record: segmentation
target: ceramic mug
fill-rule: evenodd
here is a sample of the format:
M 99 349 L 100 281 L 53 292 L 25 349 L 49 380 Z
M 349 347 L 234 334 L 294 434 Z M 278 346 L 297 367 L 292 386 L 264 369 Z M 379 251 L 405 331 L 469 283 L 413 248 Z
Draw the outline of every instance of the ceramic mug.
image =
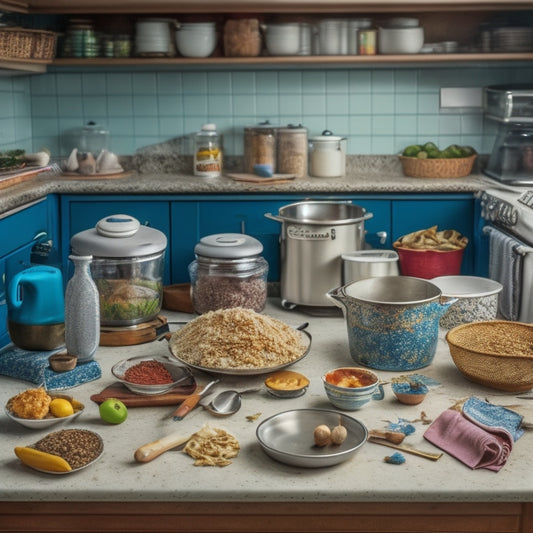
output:
M 384 398 L 384 390 L 378 376 L 370 370 L 364 368 L 354 367 L 342 367 L 328 372 L 322 378 L 327 397 L 332 404 L 336 407 L 343 410 L 357 410 L 361 408 L 372 400 L 380 400 Z

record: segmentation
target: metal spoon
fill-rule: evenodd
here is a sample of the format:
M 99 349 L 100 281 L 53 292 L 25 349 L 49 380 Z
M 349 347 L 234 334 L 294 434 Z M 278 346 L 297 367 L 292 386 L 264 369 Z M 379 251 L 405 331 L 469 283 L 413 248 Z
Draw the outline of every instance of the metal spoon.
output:
M 250 389 L 243 391 L 228 390 L 220 393 L 208 404 L 204 406 L 208 411 L 217 416 L 229 416 L 236 413 L 241 407 L 241 395 L 248 392 L 254 392 L 261 389 Z

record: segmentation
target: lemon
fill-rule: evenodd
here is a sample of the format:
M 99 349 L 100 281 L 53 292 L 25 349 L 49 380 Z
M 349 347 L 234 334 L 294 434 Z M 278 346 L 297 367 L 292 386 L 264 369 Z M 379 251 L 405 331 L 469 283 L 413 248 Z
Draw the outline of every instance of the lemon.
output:
M 54 398 L 50 404 L 49 408 L 51 413 L 56 417 L 64 417 L 72 415 L 74 411 L 72 404 L 68 400 L 61 398 Z

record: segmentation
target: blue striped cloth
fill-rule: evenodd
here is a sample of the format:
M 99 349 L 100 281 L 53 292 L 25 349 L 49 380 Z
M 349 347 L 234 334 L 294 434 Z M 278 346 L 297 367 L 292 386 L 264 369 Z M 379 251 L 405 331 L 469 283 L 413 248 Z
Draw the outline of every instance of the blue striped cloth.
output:
M 41 352 L 24 350 L 11 344 L 0 350 L 0 375 L 22 380 L 41 386 L 49 391 L 69 389 L 100 378 L 101 370 L 99 363 L 95 360 L 78 364 L 73 370 L 61 373 L 56 372 L 51 369 L 48 362 L 49 356 L 61 350 Z

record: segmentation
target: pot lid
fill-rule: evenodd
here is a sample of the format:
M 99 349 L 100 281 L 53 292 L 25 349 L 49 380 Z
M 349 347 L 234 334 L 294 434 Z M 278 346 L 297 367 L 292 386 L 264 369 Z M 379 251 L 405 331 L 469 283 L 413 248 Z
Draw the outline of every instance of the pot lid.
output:
M 210 235 L 201 238 L 195 247 L 194 252 L 199 256 L 230 259 L 242 258 L 259 255 L 263 250 L 263 246 L 260 241 L 248 235 L 236 233 L 223 233 Z
M 321 135 L 313 137 L 309 140 L 311 140 L 315 142 L 336 142 L 347 139 L 346 138 L 346 137 L 337 136 L 333 134 L 330 130 L 324 130 Z
M 158 230 L 140 224 L 138 220 L 131 216 L 120 214 L 118 215 L 111 215 L 100 220 L 95 227 L 76 234 L 71 238 L 71 245 L 73 252 L 78 255 L 90 255 L 98 257 L 109 257 L 116 258 L 145 256 L 163 251 L 167 245 L 166 236 Z

